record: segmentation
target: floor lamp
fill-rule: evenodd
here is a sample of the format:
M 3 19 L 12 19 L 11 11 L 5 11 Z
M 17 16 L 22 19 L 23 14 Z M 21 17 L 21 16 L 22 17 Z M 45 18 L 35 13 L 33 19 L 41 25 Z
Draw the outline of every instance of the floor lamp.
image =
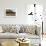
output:
M 43 30 L 43 22 L 44 24 L 43 19 L 43 15 L 41 18 L 42 23 L 41 21 L 42 29 L 42 41 L 43 39 L 43 33 L 44 35 Z

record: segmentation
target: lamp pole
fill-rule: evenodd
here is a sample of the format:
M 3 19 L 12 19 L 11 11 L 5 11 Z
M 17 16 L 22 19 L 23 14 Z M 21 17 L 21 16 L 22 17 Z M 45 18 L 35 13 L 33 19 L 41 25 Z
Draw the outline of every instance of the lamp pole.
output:
M 43 39 L 43 16 L 41 17 L 42 25 L 42 41 Z

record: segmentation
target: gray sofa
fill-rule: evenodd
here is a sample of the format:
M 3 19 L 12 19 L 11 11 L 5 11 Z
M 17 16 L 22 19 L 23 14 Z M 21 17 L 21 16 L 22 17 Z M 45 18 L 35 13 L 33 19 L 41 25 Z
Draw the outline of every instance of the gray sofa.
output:
M 40 26 L 34 25 L 29 25 L 25 24 L 27 25 L 21 24 L 0 24 L 0 38 L 19 38 L 23 37 L 28 38 L 39 38 L 40 34 Z

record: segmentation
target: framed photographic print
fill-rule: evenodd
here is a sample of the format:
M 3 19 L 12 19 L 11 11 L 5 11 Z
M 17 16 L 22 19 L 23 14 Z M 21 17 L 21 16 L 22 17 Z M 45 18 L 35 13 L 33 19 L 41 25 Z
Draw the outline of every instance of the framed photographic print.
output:
M 15 17 L 16 15 L 16 9 L 14 8 L 6 8 L 5 11 L 5 17 Z

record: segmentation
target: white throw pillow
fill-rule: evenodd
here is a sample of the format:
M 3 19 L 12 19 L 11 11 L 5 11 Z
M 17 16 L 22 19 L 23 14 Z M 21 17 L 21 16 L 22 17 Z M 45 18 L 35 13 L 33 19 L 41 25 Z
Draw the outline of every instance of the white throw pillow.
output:
M 3 32 L 2 26 L 0 26 L 0 33 Z

